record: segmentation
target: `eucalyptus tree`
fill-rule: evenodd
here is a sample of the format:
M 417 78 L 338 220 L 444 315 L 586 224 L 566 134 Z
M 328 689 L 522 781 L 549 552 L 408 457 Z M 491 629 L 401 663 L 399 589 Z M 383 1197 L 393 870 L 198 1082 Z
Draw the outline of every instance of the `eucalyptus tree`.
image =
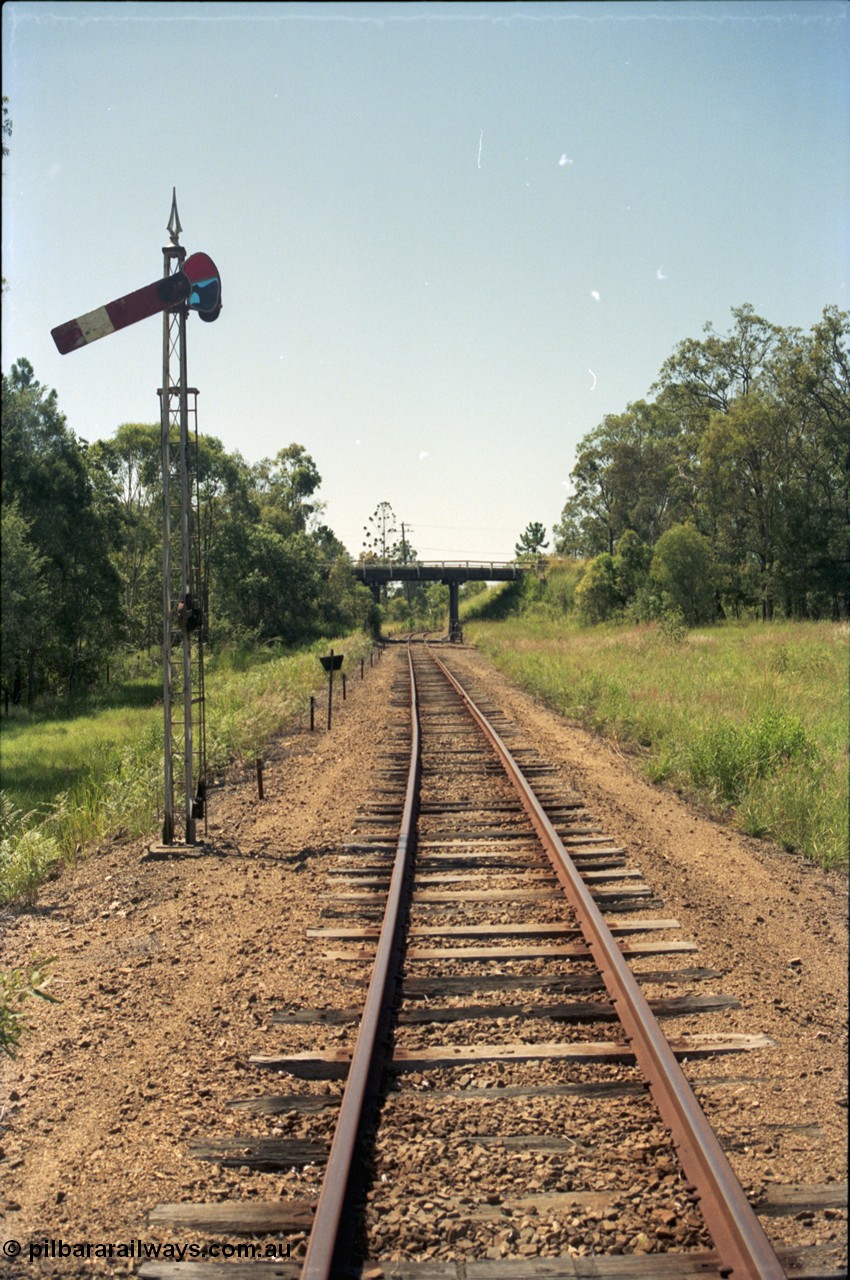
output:
M 2 502 L 5 512 L 14 508 L 25 523 L 27 543 L 41 563 L 39 581 L 47 585 L 49 608 L 45 628 L 18 661 L 25 664 L 25 681 L 30 699 L 42 687 L 77 687 L 93 682 L 121 633 L 120 581 L 109 554 L 117 534 L 117 512 L 102 473 L 87 457 L 88 447 L 71 432 L 58 406 L 56 393 L 39 384 L 29 361 L 20 358 L 2 381 Z M 20 669 L 15 681 L 23 684 L 24 674 Z
M 850 546 L 850 313 L 829 305 L 808 335 L 790 330 L 774 361 L 777 393 L 801 425 L 801 444 L 795 459 L 795 484 L 787 496 L 784 531 L 788 552 L 781 567 L 792 613 L 830 612 L 836 617 L 850 614 L 850 566 L 847 553 Z
M 689 338 L 681 341 L 662 367 L 654 390 L 674 389 L 691 408 L 704 416 L 711 411 L 726 412 L 734 398 L 748 395 L 770 370 L 770 359 L 780 340 L 782 330 L 757 314 L 749 303 L 732 308 L 733 326 L 726 335 L 718 334 L 710 322 L 703 327 L 703 339 Z
M 7 714 L 11 700 L 19 701 L 22 695 L 23 675 L 28 666 L 28 658 L 40 650 L 49 622 L 49 592 L 44 573 L 45 559 L 31 542 L 31 527 L 14 502 L 3 504 L 0 521 L 0 685 Z
M 625 531 L 632 530 L 645 542 L 653 543 L 670 523 L 694 514 L 697 486 L 694 449 L 677 403 L 670 395 L 662 394 L 656 402 L 639 401 L 629 405 L 623 413 L 606 415 L 601 424 L 581 440 L 571 478 L 575 493 L 564 506 L 560 523 L 555 528 L 556 549 L 562 554 L 613 554 L 615 544 Z
M 757 391 L 734 399 L 725 413 L 713 412 L 703 438 L 704 479 L 705 501 L 713 516 L 715 551 L 729 564 L 751 562 L 762 619 L 772 619 L 777 599 L 777 574 L 784 549 L 789 552 L 783 533 L 795 490 L 799 488 L 801 458 L 806 449 L 804 425 L 785 403 Z
M 756 607 L 766 619 L 776 610 L 799 616 L 846 615 L 850 610 L 850 369 L 848 313 L 830 305 L 810 333 L 774 326 L 746 304 L 732 310 L 733 324 L 725 335 L 706 324 L 702 338 L 682 340 L 661 368 L 653 401 L 630 404 L 622 414 L 610 414 L 580 442 L 572 475 L 573 491 L 554 530 L 556 549 L 563 554 L 590 556 L 612 552 L 622 535 L 630 529 L 648 546 L 654 546 L 669 528 L 687 523 L 709 538 L 715 556 L 719 590 L 733 612 Z
M 161 576 L 162 554 L 162 494 L 161 429 L 159 424 L 125 423 L 118 427 L 112 437 L 91 444 L 88 457 L 108 475 L 120 515 L 120 532 L 112 548 L 113 563 L 121 579 L 124 629 L 124 634 L 129 644 L 136 647 L 156 644 L 161 633 L 162 597 Z
M 322 505 L 312 497 L 321 484 L 321 477 L 314 461 L 303 445 L 292 443 L 277 453 L 273 459 L 266 459 L 254 466 L 252 476 L 253 487 L 259 506 L 261 519 L 285 534 L 305 531 L 322 509 Z

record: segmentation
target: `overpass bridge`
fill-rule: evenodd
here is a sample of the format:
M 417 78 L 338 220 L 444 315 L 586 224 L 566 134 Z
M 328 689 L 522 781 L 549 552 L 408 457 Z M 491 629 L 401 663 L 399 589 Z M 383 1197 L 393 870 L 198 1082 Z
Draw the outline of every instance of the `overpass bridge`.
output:
M 378 604 L 381 587 L 391 582 L 439 582 L 449 587 L 449 637 L 452 642 L 462 642 L 462 631 L 459 618 L 459 588 L 462 583 L 473 581 L 502 582 L 515 580 L 530 572 L 539 571 L 539 561 L 521 562 L 491 561 L 487 562 L 461 561 L 394 563 L 378 560 L 361 560 L 351 566 L 356 580 L 370 586 L 374 600 Z

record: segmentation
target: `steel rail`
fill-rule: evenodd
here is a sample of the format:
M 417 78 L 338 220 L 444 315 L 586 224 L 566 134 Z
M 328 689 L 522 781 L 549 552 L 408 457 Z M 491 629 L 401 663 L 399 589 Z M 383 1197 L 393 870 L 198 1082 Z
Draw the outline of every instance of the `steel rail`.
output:
M 558 834 L 503 740 L 456 678 L 429 648 L 432 659 L 459 695 L 496 752 L 544 846 L 577 917 L 581 929 L 622 1024 L 626 1038 L 646 1079 L 663 1121 L 670 1132 L 692 1192 L 699 1201 L 704 1220 L 721 1261 L 720 1273 L 738 1280 L 786 1280 L 786 1274 L 719 1143 L 638 984 Z
M 412 742 L 405 800 L 383 922 L 370 983 L 342 1097 L 337 1123 L 301 1273 L 301 1280 L 327 1280 L 340 1269 L 334 1265 L 343 1214 L 365 1102 L 384 1063 L 379 1037 L 386 1032 L 387 1001 L 392 996 L 402 952 L 406 900 L 414 850 L 421 764 L 421 738 L 416 685 L 411 652 L 408 646 Z

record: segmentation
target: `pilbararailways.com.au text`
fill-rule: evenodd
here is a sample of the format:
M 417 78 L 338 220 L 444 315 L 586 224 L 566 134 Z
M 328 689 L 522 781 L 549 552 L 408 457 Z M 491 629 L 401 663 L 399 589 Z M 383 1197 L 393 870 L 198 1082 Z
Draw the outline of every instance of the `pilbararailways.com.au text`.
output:
M 30 1262 L 46 1259 L 115 1259 L 169 1261 L 182 1262 L 188 1260 L 209 1259 L 283 1260 L 290 1257 L 291 1246 L 283 1242 L 252 1243 L 246 1242 L 230 1243 L 180 1244 L 151 1242 L 138 1239 L 117 1243 L 70 1242 L 59 1239 L 43 1239 L 22 1243 L 7 1239 L 0 1248 L 0 1255 L 7 1259 L 19 1257 Z

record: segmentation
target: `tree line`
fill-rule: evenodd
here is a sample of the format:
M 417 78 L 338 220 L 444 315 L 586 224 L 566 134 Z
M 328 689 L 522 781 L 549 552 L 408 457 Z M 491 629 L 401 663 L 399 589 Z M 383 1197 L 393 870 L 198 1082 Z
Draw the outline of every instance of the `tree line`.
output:
M 39 383 L 29 362 L 21 358 L 2 380 L 2 574 L 0 680 L 4 702 L 32 701 L 40 693 L 82 691 L 95 685 L 123 654 L 158 647 L 162 633 L 162 510 L 161 425 L 125 423 L 108 439 L 90 444 L 74 435 L 59 408 L 56 393 Z M 321 519 L 322 508 L 315 496 L 322 478 L 304 446 L 293 443 L 253 466 L 213 437 L 201 435 L 195 461 L 200 562 L 207 569 L 199 586 L 206 636 L 213 641 L 294 643 L 320 634 L 339 634 L 368 622 L 372 605 L 370 593 L 353 581 L 347 550 Z
M 850 610 L 848 539 L 850 531 L 850 314 L 829 305 L 810 332 L 773 325 L 746 304 L 732 309 L 733 325 L 725 335 L 706 325 L 701 339 L 684 339 L 664 363 L 648 399 L 629 404 L 623 413 L 609 415 L 580 442 L 572 475 L 573 491 L 554 530 L 556 554 L 589 560 L 576 601 L 588 620 L 599 620 L 627 607 L 638 618 L 655 616 L 666 602 L 697 622 L 725 616 L 847 617 Z
M 685 339 L 663 365 L 651 395 L 604 419 L 580 444 L 572 477 L 574 491 L 554 529 L 554 552 L 586 562 L 574 600 L 588 622 L 626 610 L 639 620 L 672 608 L 692 624 L 722 616 L 846 617 L 850 611 L 848 544 L 850 529 L 850 316 L 831 305 L 808 333 L 776 327 L 745 305 L 732 310 L 733 326 L 722 336 L 707 325 L 701 339 Z M 30 362 L 21 358 L 2 380 L 2 541 L 0 686 L 5 703 L 92 687 L 125 652 L 157 648 L 162 634 L 160 424 L 122 424 L 109 439 L 89 444 L 72 433 L 52 391 L 38 382 Z M 207 568 L 199 587 L 206 636 L 214 641 L 291 643 L 319 634 L 337 634 L 373 619 L 371 595 L 352 581 L 349 555 L 322 518 L 319 469 L 303 445 L 293 443 L 254 465 L 227 451 L 216 437 L 199 436 L 196 463 L 200 562 Z M 388 503 L 381 503 L 364 528 L 364 556 L 408 562 L 417 555 Z M 442 595 L 414 600 L 410 584 L 391 603 L 399 615 L 438 614 Z M 546 550 L 544 527 L 532 522 L 517 543 L 518 558 L 534 558 Z

